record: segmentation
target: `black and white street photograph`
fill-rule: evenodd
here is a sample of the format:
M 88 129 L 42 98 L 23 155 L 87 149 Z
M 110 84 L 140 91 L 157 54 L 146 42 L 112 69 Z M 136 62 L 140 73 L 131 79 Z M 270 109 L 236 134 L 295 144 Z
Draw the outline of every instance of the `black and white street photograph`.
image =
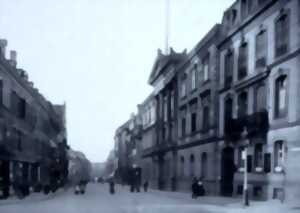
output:
M 226 213 L 300 213 L 300 0 L 61 0 L 0 0 L 0 213 Z

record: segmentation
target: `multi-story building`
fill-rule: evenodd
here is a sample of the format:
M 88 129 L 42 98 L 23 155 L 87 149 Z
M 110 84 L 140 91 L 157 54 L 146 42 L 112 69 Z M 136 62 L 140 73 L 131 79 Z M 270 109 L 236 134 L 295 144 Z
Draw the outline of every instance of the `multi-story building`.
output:
M 221 29 L 220 25 L 215 25 L 199 43 L 189 53 L 187 58 L 180 66 L 177 73 L 178 75 L 178 134 L 179 134 L 177 146 L 178 154 L 177 166 L 178 176 L 178 190 L 190 190 L 191 181 L 195 177 L 201 179 L 208 194 L 215 194 L 218 190 L 218 181 L 217 177 L 218 167 L 214 166 L 218 164 L 216 156 L 218 139 L 218 92 L 217 88 L 218 76 L 218 66 L 219 56 L 217 46 L 220 37 Z
M 154 91 L 140 106 L 139 112 L 146 122 L 143 122 L 142 141 L 143 149 L 141 149 L 144 172 L 152 171 L 150 177 L 152 185 L 161 189 L 190 190 L 191 179 L 195 176 L 201 178 L 208 193 L 229 196 L 238 196 L 243 194 L 243 180 L 245 168 L 247 168 L 250 198 L 263 200 L 274 198 L 300 198 L 299 182 L 300 178 L 299 154 L 300 150 L 300 74 L 297 69 L 300 64 L 300 0 L 237 0 L 224 12 L 222 23 L 214 26 L 206 36 L 188 54 L 171 52 L 165 55 L 159 51 L 148 82 L 154 87 Z M 148 114 L 155 105 L 154 120 L 149 121 Z M 145 179 L 149 176 L 144 174 Z
M 156 166 L 157 182 L 158 189 L 171 189 L 175 191 L 177 179 L 177 171 L 176 167 L 177 157 L 177 150 L 176 150 L 178 134 L 177 111 L 178 83 L 176 71 L 178 66 L 187 57 L 186 50 L 182 53 L 176 53 L 171 47 L 170 53 L 165 55 L 158 49 L 158 54 L 151 72 L 148 83 L 154 87 L 153 96 L 155 100 L 156 107 L 155 118 L 156 116 L 155 125 L 155 133 L 154 148 L 149 155 L 153 157 L 153 160 Z
M 224 138 L 223 142 L 219 144 L 221 164 L 221 192 L 225 195 L 243 195 L 244 158 L 247 158 L 247 165 L 250 197 L 257 199 L 266 199 L 282 197 L 285 193 L 285 197 L 293 197 L 296 193 L 299 197 L 299 159 L 300 119 L 300 74 L 298 70 L 300 59 L 299 53 L 300 41 L 299 35 L 300 31 L 300 0 L 237 0 L 229 9 L 225 11 L 222 23 L 223 27 L 223 38 L 219 45 L 220 55 L 220 137 Z M 246 145 L 249 153 L 245 156 L 244 151 Z
M 0 187 L 3 191 L 4 197 L 15 190 L 9 190 L 19 185 L 24 185 L 28 187 L 43 186 L 47 186 L 45 191 L 48 191 L 50 185 L 58 185 L 63 183 L 66 178 L 66 163 L 65 150 L 67 146 L 65 131 L 65 126 L 63 121 L 64 111 L 58 114 L 53 105 L 42 96 L 29 80 L 27 73 L 23 70 L 17 68 L 16 54 L 15 50 L 10 52 L 10 59 L 6 59 L 5 54 L 7 40 L 0 40 Z
M 120 183 L 130 183 L 130 170 L 134 167 L 141 167 L 141 154 L 140 150 L 141 138 L 141 120 L 139 115 L 132 114 L 130 119 L 125 123 L 117 129 L 115 136 L 115 151 L 117 164 L 116 173 L 116 177 Z
M 158 167 L 154 157 L 150 156 L 155 147 L 156 135 L 155 127 L 156 119 L 156 102 L 154 97 L 151 93 L 146 99 L 143 103 L 138 105 L 138 113 L 141 117 L 142 123 L 140 150 L 141 162 L 142 174 L 142 178 L 143 182 L 148 182 L 150 187 L 155 188 L 157 187 L 157 169 Z

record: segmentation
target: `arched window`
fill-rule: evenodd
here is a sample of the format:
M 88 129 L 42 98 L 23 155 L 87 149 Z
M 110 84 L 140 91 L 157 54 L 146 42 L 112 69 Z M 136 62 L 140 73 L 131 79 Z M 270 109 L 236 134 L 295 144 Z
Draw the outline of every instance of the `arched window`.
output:
M 283 117 L 286 115 L 287 111 L 287 76 L 285 75 L 281 75 L 283 76 L 278 77 L 275 82 L 275 117 Z
M 195 170 L 194 172 L 195 169 L 194 164 L 194 156 L 192 153 L 190 156 L 190 177 L 194 177 L 195 174 Z
M 205 152 L 203 152 L 201 156 L 201 178 L 203 178 L 203 179 L 207 177 L 207 169 L 208 171 L 207 166 L 207 153 Z
M 242 92 L 238 97 L 238 117 L 243 117 L 247 115 L 248 107 L 248 97 L 247 92 Z

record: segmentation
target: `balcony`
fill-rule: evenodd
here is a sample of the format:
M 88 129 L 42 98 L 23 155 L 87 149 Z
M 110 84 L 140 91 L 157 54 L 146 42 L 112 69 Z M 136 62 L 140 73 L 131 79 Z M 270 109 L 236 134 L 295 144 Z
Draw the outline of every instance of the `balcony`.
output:
M 268 114 L 267 110 L 265 110 L 260 112 L 256 112 L 250 115 L 243 116 L 236 119 L 228 119 L 225 123 L 224 134 L 225 132 L 225 137 L 231 140 L 235 141 L 239 139 L 244 128 L 245 127 L 247 128 L 248 134 L 249 137 L 258 135 L 263 135 L 268 131 L 269 127 L 269 123 Z

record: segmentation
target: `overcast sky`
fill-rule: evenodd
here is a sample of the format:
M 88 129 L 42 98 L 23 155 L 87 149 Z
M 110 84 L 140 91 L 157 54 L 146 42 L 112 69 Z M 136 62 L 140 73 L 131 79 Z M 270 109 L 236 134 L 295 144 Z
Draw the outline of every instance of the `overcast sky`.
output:
M 18 53 L 18 67 L 26 70 L 37 88 L 49 99 L 54 103 L 67 103 L 67 116 L 68 142 L 72 148 L 83 151 L 91 161 L 104 161 L 107 157 L 108 153 L 113 147 L 113 138 L 116 128 L 128 119 L 131 112 L 135 112 L 137 104 L 141 103 L 151 91 L 151 87 L 146 83 L 156 56 L 158 47 L 164 49 L 164 38 L 165 0 L 0 0 L 0 38 L 8 39 L 8 50 L 15 49 Z M 170 44 L 177 51 L 182 51 L 185 47 L 189 50 L 203 37 L 214 24 L 221 21 L 224 10 L 232 4 L 234 0 L 171 0 L 171 23 Z

